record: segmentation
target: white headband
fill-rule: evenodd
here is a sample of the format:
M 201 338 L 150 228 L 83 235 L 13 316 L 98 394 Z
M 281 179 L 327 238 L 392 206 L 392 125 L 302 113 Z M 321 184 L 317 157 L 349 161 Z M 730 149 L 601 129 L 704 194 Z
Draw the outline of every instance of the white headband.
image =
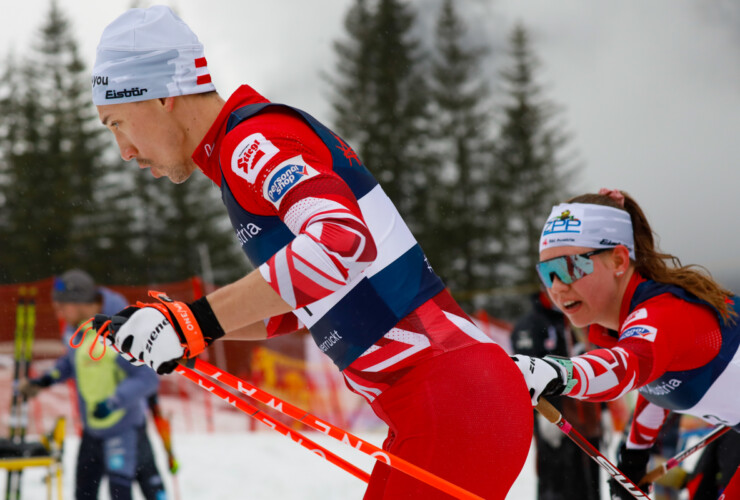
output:
M 103 32 L 97 50 L 97 55 L 93 70 L 92 82 L 93 102 L 97 105 L 114 104 L 215 91 L 207 66 L 203 46 L 190 28 L 167 7 L 159 5 L 144 9 L 130 9 L 109 24 Z
M 545 224 L 541 235 L 539 247 L 540 252 L 546 248 L 565 246 L 573 246 L 599 249 L 604 248 L 612 248 L 618 245 L 623 245 L 628 248 L 631 259 L 635 259 L 634 240 L 631 218 L 628 212 L 615 208 L 593 204 L 572 203 L 556 205 L 553 209 Z

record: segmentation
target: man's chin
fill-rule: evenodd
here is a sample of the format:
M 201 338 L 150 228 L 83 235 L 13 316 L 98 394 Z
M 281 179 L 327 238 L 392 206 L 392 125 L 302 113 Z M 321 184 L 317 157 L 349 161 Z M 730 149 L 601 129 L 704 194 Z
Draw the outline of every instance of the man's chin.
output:
M 192 175 L 193 171 L 183 167 L 177 168 L 168 168 L 160 169 L 157 167 L 152 166 L 150 169 L 153 176 L 158 179 L 164 177 L 168 177 L 169 181 L 175 184 L 182 184 Z
M 178 172 L 176 173 L 172 173 L 167 175 L 168 179 L 175 184 L 181 184 L 188 180 L 192 174 L 192 172 Z

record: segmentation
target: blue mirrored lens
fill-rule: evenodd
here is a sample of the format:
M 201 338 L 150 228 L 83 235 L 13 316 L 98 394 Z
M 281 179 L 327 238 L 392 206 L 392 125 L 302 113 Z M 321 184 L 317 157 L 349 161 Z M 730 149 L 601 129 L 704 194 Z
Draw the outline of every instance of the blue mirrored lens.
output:
M 593 261 L 588 257 L 584 257 L 580 255 L 569 255 L 559 257 L 538 263 L 536 267 L 541 280 L 547 288 L 551 288 L 553 283 L 553 278 L 556 277 L 564 284 L 570 284 L 579 279 L 593 272 Z

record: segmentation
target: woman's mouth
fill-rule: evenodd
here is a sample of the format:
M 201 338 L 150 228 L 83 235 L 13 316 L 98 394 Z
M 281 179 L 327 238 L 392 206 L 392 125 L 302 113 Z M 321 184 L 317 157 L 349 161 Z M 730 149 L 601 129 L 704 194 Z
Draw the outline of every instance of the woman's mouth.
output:
M 563 310 L 569 312 L 573 311 L 574 310 L 580 306 L 581 302 L 582 301 L 570 300 L 568 301 L 563 302 Z

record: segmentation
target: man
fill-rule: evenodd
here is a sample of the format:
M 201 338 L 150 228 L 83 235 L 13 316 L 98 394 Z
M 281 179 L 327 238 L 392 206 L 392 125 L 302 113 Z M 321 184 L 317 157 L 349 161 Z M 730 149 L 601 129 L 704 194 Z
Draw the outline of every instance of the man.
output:
M 95 335 L 86 335 L 79 350 L 69 348 L 67 354 L 56 360 L 53 369 L 36 378 L 20 384 L 19 391 L 33 397 L 42 389 L 74 377 L 77 387 L 79 412 L 83 423 L 83 431 L 77 460 L 75 493 L 77 499 L 96 499 L 102 477 L 107 475 L 111 498 L 115 500 L 131 499 L 132 481 L 136 479 L 147 500 L 162 500 L 166 498 L 162 480 L 157 469 L 146 431 L 145 412 L 147 397 L 157 392 L 159 381 L 156 375 L 150 370 L 133 366 L 111 351 L 96 360 L 91 359 L 90 352 L 97 358 L 103 350 L 103 346 L 94 342 Z M 124 297 L 103 287 L 97 288 L 90 274 L 73 268 L 55 279 L 52 295 L 53 306 L 59 318 L 65 322 L 64 341 L 67 346 L 76 328 L 97 313 L 111 314 L 127 304 Z
M 102 123 L 114 134 L 123 158 L 181 184 L 198 168 L 219 187 L 238 240 L 256 271 L 188 305 L 154 293 L 158 302 L 128 308 L 112 319 L 110 340 L 131 362 L 147 364 L 159 373 L 170 373 L 180 358 L 196 356 L 220 336 L 256 340 L 290 332 L 305 324 L 319 347 L 342 371 L 349 388 L 364 397 L 391 428 L 384 448 L 487 499 L 503 498 L 524 464 L 531 440 L 532 415 L 522 377 L 505 352 L 477 329 L 448 293 L 388 197 L 348 144 L 306 113 L 284 105 L 273 104 L 248 86 L 241 86 L 226 102 L 215 92 L 200 41 L 168 7 L 156 6 L 146 9 L 130 9 L 103 31 L 93 72 L 93 97 Z M 449 498 L 432 487 L 379 463 L 374 470 L 365 498 Z M 96 324 L 103 325 L 106 317 L 98 317 Z

